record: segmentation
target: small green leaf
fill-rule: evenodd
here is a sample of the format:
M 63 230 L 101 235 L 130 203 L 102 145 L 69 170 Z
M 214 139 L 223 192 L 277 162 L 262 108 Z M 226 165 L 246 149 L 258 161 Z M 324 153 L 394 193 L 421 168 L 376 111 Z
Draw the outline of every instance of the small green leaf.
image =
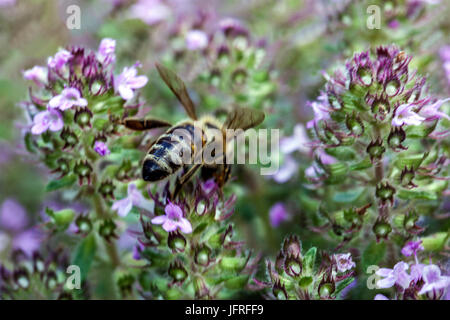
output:
M 246 284 L 247 284 L 249 279 L 249 275 L 238 275 L 240 276 L 235 276 L 232 278 L 225 281 L 225 287 L 229 289 L 235 289 L 233 290 L 239 289 L 243 289 Z
M 314 266 L 316 258 L 317 248 L 315 247 L 311 247 L 306 253 L 304 256 L 304 272 L 307 274 L 312 274 L 313 270 L 314 270 Z
M 84 239 L 82 241 L 78 246 L 73 257 L 72 262 L 73 265 L 77 265 L 80 269 L 82 282 L 86 278 L 92 263 L 95 256 L 97 247 L 94 235 L 90 234 Z
M 426 251 L 438 251 L 442 250 L 445 244 L 449 238 L 449 233 L 447 232 L 439 232 L 432 235 L 425 237 L 421 238 L 423 247 L 424 247 Z
M 344 289 L 354 281 L 354 279 L 353 277 L 349 277 L 338 283 L 337 288 L 336 286 L 335 296 L 338 296 L 341 292 Z
M 362 194 L 366 189 L 363 187 L 358 187 L 360 188 L 355 188 L 347 191 L 335 193 L 334 198 L 333 196 L 333 201 L 340 203 L 351 203 L 357 200 Z
M 71 186 L 76 180 L 76 176 L 70 174 L 68 175 L 67 175 L 62 178 L 55 180 L 51 180 L 47 185 L 45 188 L 46 192 L 50 192 L 63 188 Z

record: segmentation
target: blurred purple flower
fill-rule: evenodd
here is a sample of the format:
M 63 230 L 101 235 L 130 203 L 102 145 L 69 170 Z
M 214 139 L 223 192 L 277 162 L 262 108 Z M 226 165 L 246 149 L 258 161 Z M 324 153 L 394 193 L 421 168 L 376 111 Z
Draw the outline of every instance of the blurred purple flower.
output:
M 149 25 L 153 25 L 161 22 L 166 19 L 170 17 L 171 13 L 171 8 L 159 0 L 140 0 L 130 8 L 130 15 L 135 18 L 137 18 L 141 20 L 145 23 Z
M 0 0 L 0 7 L 3 7 L 12 6 L 16 4 L 16 0 Z
M 188 31 L 185 38 L 186 44 L 187 49 L 192 51 L 201 50 L 205 49 L 208 45 L 208 38 L 207 34 L 203 31 L 199 30 L 191 30 L 189 31 Z
M 79 89 L 70 87 L 64 89 L 60 94 L 54 97 L 50 100 L 48 104 L 50 108 L 59 109 L 62 111 L 72 108 L 73 106 L 86 107 L 88 103 L 86 99 L 82 98 Z
M 272 177 L 277 183 L 284 183 L 291 179 L 291 178 L 298 170 L 298 163 L 290 156 L 286 156 L 283 164 Z
M 408 270 L 409 266 L 406 262 L 401 261 L 396 264 L 393 269 L 384 268 L 380 268 L 376 273 L 378 275 L 385 278 L 377 281 L 377 288 L 390 288 L 396 284 L 404 289 L 408 288 L 411 282 L 411 277 L 407 274 L 406 270 Z
M 121 97 L 126 100 L 132 99 L 134 95 L 134 89 L 141 88 L 145 86 L 148 80 L 147 76 L 137 76 L 137 70 L 135 66 L 130 67 L 125 67 L 120 75 L 116 77 L 114 81 L 115 91 L 120 93 Z
M 192 232 L 192 228 L 191 223 L 187 219 L 183 217 L 183 210 L 177 205 L 170 202 L 165 206 L 165 215 L 157 216 L 150 221 L 154 224 L 162 224 L 163 229 L 168 232 L 171 232 L 180 229 L 180 231 L 186 234 Z
M 382 294 L 377 294 L 374 298 L 374 300 L 389 300 L 387 297 Z
M 27 214 L 25 210 L 18 202 L 13 199 L 6 199 L 3 203 L 0 209 L 0 228 L 6 231 L 5 233 L 1 232 L 0 247 L 6 246 L 9 239 L 11 239 L 13 249 L 22 249 L 26 254 L 30 255 L 39 248 L 43 235 L 38 229 L 34 228 L 26 229 L 29 222 Z
M 110 150 L 109 150 L 107 145 L 102 141 L 96 141 L 94 145 L 94 150 L 102 157 L 110 154 Z
M 288 220 L 289 218 L 289 214 L 286 209 L 283 203 L 279 202 L 278 202 L 271 207 L 269 213 L 270 224 L 274 227 L 278 227 L 281 223 Z
M 146 199 L 138 189 L 134 183 L 129 183 L 127 191 L 127 196 L 123 199 L 114 202 L 111 209 L 118 211 L 119 216 L 125 217 L 131 210 L 133 206 L 139 207 L 148 211 L 153 212 L 154 208 L 154 202 Z
M 311 149 L 306 145 L 310 140 L 303 124 L 295 124 L 293 135 L 291 136 L 281 138 L 280 145 L 280 149 L 284 154 L 288 154 L 297 151 L 304 153 L 306 153 Z
M 33 68 L 23 71 L 23 76 L 26 80 L 30 80 L 34 82 L 37 85 L 41 87 L 45 86 L 47 83 L 47 70 L 45 67 L 39 66 L 34 66 Z
M 336 262 L 337 270 L 340 272 L 345 272 L 349 270 L 350 270 L 356 266 L 355 262 L 353 262 L 352 258 L 351 253 L 346 253 L 344 254 L 335 254 L 334 257 L 334 261 Z
M 431 104 L 426 105 L 421 108 L 419 112 L 420 115 L 424 117 L 426 121 L 430 121 L 435 120 L 442 118 L 446 118 L 446 119 L 450 120 L 450 118 L 445 112 L 439 111 L 440 107 L 445 103 L 450 100 L 450 98 L 446 98 L 448 99 L 439 100 Z
M 31 130 L 32 134 L 38 135 L 48 130 L 53 131 L 58 131 L 62 129 L 64 125 L 63 119 L 61 114 L 58 110 L 54 109 L 47 109 L 47 110 L 40 112 L 36 114 L 33 120 L 33 125 Z
M 48 60 L 48 67 L 57 71 L 59 73 L 73 55 L 68 51 L 64 49 L 62 49 L 56 53 L 54 57 L 49 57 Z
M 412 110 L 414 106 L 414 104 L 402 104 L 395 110 L 395 114 L 392 120 L 392 125 L 394 126 L 413 125 L 419 125 L 426 119 Z
M 441 271 L 438 266 L 434 265 L 426 265 L 423 269 L 423 275 L 422 279 L 424 280 L 424 284 L 420 291 L 419 290 L 419 294 L 423 294 L 429 292 L 437 293 L 437 292 L 445 290 L 450 284 L 450 277 L 441 275 Z
M 313 109 L 314 115 L 314 119 L 311 120 L 307 122 L 307 128 L 310 129 L 314 127 L 319 122 L 323 120 L 329 119 L 330 115 L 330 113 L 329 115 L 330 109 L 325 105 L 323 103 L 314 101 L 315 102 L 309 102 L 308 105 Z
M 400 25 L 399 21 L 395 19 L 393 20 L 388 23 L 388 27 L 392 29 L 397 29 Z
M 28 218 L 27 214 L 25 210 L 18 202 L 13 199 L 6 199 L 1 206 L 0 211 L 0 226 L 5 229 L 12 231 L 18 231 L 23 230 L 27 226 L 28 222 Z
M 419 251 L 425 250 L 424 249 L 422 245 L 422 241 L 420 240 L 418 241 L 410 241 L 403 247 L 401 251 L 404 256 L 408 257 L 412 255 L 417 255 L 415 254 Z
M 413 282 L 416 283 L 423 278 L 423 270 L 425 266 L 424 264 L 416 263 L 411 266 L 411 270 L 410 275 Z
M 101 40 L 98 51 L 97 55 L 97 59 L 104 65 L 108 65 L 115 62 L 115 54 L 116 40 L 109 38 L 105 38 Z
M 337 160 L 332 156 L 326 153 L 324 149 L 320 148 L 317 148 L 315 151 L 315 155 L 319 158 L 320 162 L 325 165 L 329 165 L 337 162 Z
M 20 233 L 13 238 L 13 249 L 20 249 L 24 251 L 27 255 L 31 256 L 32 253 L 40 248 L 40 245 L 43 238 L 43 234 L 38 229 L 32 228 Z
M 145 247 L 142 243 L 138 241 L 138 242 L 133 248 L 133 259 L 138 260 L 142 259 L 141 258 L 141 254 Z

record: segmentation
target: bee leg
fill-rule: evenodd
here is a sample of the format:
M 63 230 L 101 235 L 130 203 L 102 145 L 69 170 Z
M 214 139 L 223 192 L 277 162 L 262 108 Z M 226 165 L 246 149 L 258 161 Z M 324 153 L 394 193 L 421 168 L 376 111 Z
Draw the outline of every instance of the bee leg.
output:
M 196 172 L 202 165 L 203 164 L 194 164 L 190 169 L 179 178 L 177 179 L 175 189 L 171 197 L 173 199 L 175 199 L 180 191 L 184 184 L 189 181 Z

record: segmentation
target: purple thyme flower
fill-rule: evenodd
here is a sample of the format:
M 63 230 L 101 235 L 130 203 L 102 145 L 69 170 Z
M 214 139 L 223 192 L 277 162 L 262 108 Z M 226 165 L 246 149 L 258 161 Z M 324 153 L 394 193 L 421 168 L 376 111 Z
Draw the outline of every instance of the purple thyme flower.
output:
M 37 85 L 41 87 L 45 86 L 47 83 L 47 70 L 45 67 L 39 66 L 34 66 L 33 68 L 23 71 L 23 76 L 26 80 L 30 80 L 34 82 Z
M 72 54 L 68 51 L 64 49 L 63 49 L 56 53 L 54 57 L 49 57 L 48 60 L 48 67 L 57 71 L 58 72 L 62 70 L 62 69 L 66 64 L 72 56 Z
M 58 131 L 62 129 L 64 125 L 63 119 L 61 114 L 58 110 L 54 109 L 47 109 L 47 110 L 40 112 L 36 114 L 33 120 L 33 125 L 31 129 L 32 134 L 38 135 L 48 130 L 53 131 Z
M 94 150 L 102 157 L 110 154 L 110 150 L 109 150 L 107 145 L 102 141 L 96 141 L 94 145 Z
M 349 270 L 350 270 L 356 266 L 355 262 L 352 261 L 352 258 L 351 253 L 346 253 L 344 254 L 335 254 L 334 257 L 334 261 L 336 262 L 337 270 L 340 272 L 345 272 Z
M 131 210 L 133 206 L 139 207 L 148 211 L 153 212 L 154 208 L 154 202 L 146 199 L 138 189 L 134 183 L 129 183 L 127 191 L 127 197 L 124 198 L 113 203 L 112 209 L 118 211 L 119 216 L 125 217 Z
M 410 241 L 403 247 L 401 251 L 404 256 L 408 257 L 412 255 L 417 255 L 415 254 L 419 251 L 425 250 L 424 249 L 422 245 L 422 240 L 418 240 L 420 241 Z
M 104 65 L 108 65 L 115 62 L 115 54 L 116 40 L 109 38 L 105 38 L 101 40 L 98 50 L 97 57 L 97 59 Z
M 206 33 L 200 30 L 191 30 L 189 31 L 188 31 L 185 38 L 186 44 L 187 49 L 192 51 L 201 50 L 205 49 L 207 47 L 208 43 L 208 37 Z
M 423 278 L 423 270 L 425 266 L 424 264 L 416 263 L 411 266 L 411 270 L 410 275 L 413 282 L 416 283 Z
M 430 121 L 435 120 L 442 118 L 442 117 L 447 119 L 450 120 L 450 117 L 445 113 L 439 110 L 442 105 L 448 101 L 450 101 L 450 98 L 448 98 L 443 100 L 439 100 L 431 104 L 426 105 L 421 108 L 419 112 L 420 115 L 424 117 L 426 121 Z
M 49 108 L 57 108 L 63 111 L 71 108 L 74 106 L 86 107 L 88 103 L 86 99 L 82 98 L 79 90 L 75 88 L 70 87 L 64 89 L 60 94 L 52 98 L 49 102 Z
M 401 104 L 395 111 L 395 115 L 392 120 L 392 125 L 394 126 L 411 125 L 419 125 L 426 119 L 412 110 L 414 106 L 414 104 Z
M 134 89 L 141 88 L 145 86 L 148 80 L 147 76 L 137 76 L 137 70 L 134 65 L 131 67 L 125 67 L 120 75 L 116 77 L 114 81 L 115 91 L 120 93 L 121 97 L 125 100 L 129 100 L 133 98 L 134 94 Z
M 145 23 L 149 25 L 153 25 L 161 22 L 167 19 L 171 15 L 171 11 L 169 7 L 159 0 L 140 0 L 130 8 L 130 15 L 135 18 L 137 18 L 141 20 Z
M 409 266 L 406 262 L 400 261 L 395 265 L 393 269 L 384 268 L 380 268 L 376 273 L 378 275 L 385 278 L 377 281 L 377 288 L 389 288 L 396 284 L 405 289 L 409 287 L 411 282 L 411 277 L 407 274 L 406 270 L 408 270 Z
M 277 183 L 284 183 L 291 179 L 294 174 L 298 171 L 298 163 L 290 156 L 286 156 L 286 157 L 283 164 L 272 177 Z
M 279 202 L 278 202 L 271 207 L 269 213 L 270 224 L 274 227 L 278 227 L 281 223 L 288 220 L 289 218 L 289 214 L 286 209 L 283 203 Z
M 154 224 L 162 224 L 163 229 L 168 232 L 176 231 L 176 229 L 180 229 L 180 231 L 186 234 L 192 232 L 192 228 L 191 223 L 187 219 L 183 217 L 183 210 L 178 205 L 174 204 L 169 201 L 165 208 L 165 215 L 157 216 L 150 221 Z
M 0 211 L 0 226 L 5 229 L 12 231 L 19 231 L 24 229 L 28 223 L 28 219 L 27 214 L 25 210 L 18 202 L 13 199 L 6 199 L 1 206 Z
M 280 142 L 280 149 L 284 154 L 288 154 L 293 152 L 298 151 L 302 153 L 306 153 L 311 149 L 306 145 L 310 140 L 303 124 L 295 124 L 293 135 L 288 137 L 283 137 Z
M 423 276 L 424 284 L 419 293 L 421 295 L 428 292 L 432 292 L 436 295 L 441 291 L 441 295 L 446 288 L 450 285 L 450 277 L 441 275 L 441 271 L 438 266 L 434 265 L 426 265 L 423 269 Z

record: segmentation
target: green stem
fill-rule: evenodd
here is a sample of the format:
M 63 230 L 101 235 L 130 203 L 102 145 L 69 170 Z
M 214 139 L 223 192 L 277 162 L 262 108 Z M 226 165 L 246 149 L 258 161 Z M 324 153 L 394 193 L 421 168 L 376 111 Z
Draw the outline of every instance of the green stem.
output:
M 96 191 L 95 186 L 90 193 L 90 195 L 93 201 L 95 210 L 98 218 L 101 219 L 106 219 L 110 218 L 109 214 L 105 208 L 104 200 Z M 105 245 L 106 251 L 110 259 L 111 263 L 114 268 L 120 266 L 120 259 L 117 248 L 115 242 L 110 242 L 105 240 Z M 89 132 L 83 140 L 83 145 L 86 157 L 91 161 L 95 162 L 97 158 L 97 154 L 93 151 L 91 149 L 89 145 Z M 95 171 L 98 168 L 94 167 L 94 171 L 92 174 L 92 184 L 93 186 L 97 185 L 98 179 L 97 175 Z

